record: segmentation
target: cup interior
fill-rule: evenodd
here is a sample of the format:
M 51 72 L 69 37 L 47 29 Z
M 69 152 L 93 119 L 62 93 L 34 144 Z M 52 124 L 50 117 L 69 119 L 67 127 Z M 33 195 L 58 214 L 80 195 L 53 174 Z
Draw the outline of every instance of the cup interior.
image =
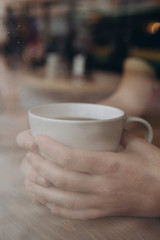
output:
M 76 117 L 77 118 L 85 118 L 94 119 L 90 121 L 94 121 L 109 120 L 120 118 L 124 116 L 126 114 L 120 109 L 108 106 L 98 104 L 78 103 L 56 103 L 52 104 L 42 105 L 31 109 L 28 113 L 37 117 L 44 118 L 49 120 L 60 121 L 74 121 L 72 120 L 60 120 L 57 118 L 72 118 Z

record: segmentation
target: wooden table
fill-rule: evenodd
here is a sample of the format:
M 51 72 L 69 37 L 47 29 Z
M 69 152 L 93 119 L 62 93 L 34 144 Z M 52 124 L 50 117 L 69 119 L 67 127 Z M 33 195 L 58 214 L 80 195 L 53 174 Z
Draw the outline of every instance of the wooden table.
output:
M 44 73 L 35 74 L 26 72 L 23 74 L 22 72 L 21 82 L 23 87 L 27 88 L 36 93 L 42 94 L 48 96 L 52 96 L 52 98 L 58 100 L 68 102 L 72 101 L 90 102 L 97 102 L 105 98 L 113 92 L 117 87 L 121 77 L 120 74 L 109 73 L 101 72 L 95 72 L 93 75 L 91 81 L 84 78 L 72 77 L 70 78 L 65 76 L 50 80 L 46 78 Z
M 54 92 L 54 91 L 61 92 L 69 92 L 69 93 L 73 91 L 76 93 L 86 92 L 89 93 L 89 92 L 96 93 L 100 92 L 100 93 L 108 91 L 113 91 L 117 85 L 117 84 L 120 80 L 120 74 L 111 73 L 107 72 L 98 72 L 98 71 L 93 73 L 92 77 L 89 79 L 85 78 L 81 78 L 74 76 L 70 77 L 64 76 L 58 77 L 54 79 L 48 79 L 45 76 L 44 72 L 40 72 L 36 73 L 28 72 L 21 73 L 24 85 L 32 88 L 41 90 L 41 89 Z
M 107 217 L 102 219 L 82 221 L 65 219 L 58 217 L 52 215 L 47 208 L 33 204 L 25 192 L 23 184 L 23 177 L 18 169 L 25 152 L 19 149 L 15 142 L 15 137 L 18 131 L 20 131 L 20 125 L 21 119 L 12 118 L 4 116 L 0 123 L 0 240 L 68 240 L 72 239 L 77 240 L 160 240 L 160 218 L 146 218 L 124 217 Z M 156 133 L 159 129 L 158 120 L 154 125 Z M 159 138 L 160 134 L 157 134 L 156 138 Z

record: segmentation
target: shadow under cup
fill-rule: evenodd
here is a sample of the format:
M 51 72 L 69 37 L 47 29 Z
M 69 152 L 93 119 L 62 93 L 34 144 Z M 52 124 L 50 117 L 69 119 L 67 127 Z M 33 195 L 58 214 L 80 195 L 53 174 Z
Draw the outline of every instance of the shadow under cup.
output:
M 76 148 L 89 150 L 94 151 L 116 151 L 119 147 L 120 141 L 122 134 L 124 126 L 128 123 L 137 121 L 141 123 L 145 126 L 146 132 L 146 139 L 151 143 L 153 135 L 152 129 L 149 123 L 142 118 L 132 117 L 127 117 L 124 112 L 120 109 L 108 106 L 96 104 L 80 103 L 57 103 L 51 104 L 43 105 L 33 108 L 29 111 L 29 119 L 31 131 L 32 135 L 43 134 L 48 136 L 54 139 L 59 142 L 71 147 Z

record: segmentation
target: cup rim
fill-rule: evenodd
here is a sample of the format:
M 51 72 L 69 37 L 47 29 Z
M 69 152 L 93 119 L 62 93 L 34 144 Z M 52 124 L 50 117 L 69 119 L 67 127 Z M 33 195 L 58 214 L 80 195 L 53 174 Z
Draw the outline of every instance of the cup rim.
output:
M 38 105 L 29 109 L 28 111 L 28 115 L 31 116 L 36 117 L 34 118 L 42 119 L 46 121 L 58 122 L 63 123 L 82 123 L 90 123 L 105 122 L 114 121 L 125 117 L 126 115 L 124 111 L 122 109 L 115 107 L 107 105 L 100 104 L 94 103 L 90 103 L 72 102 L 62 102 L 58 103 L 54 103 L 44 104 Z M 34 111 L 40 108 L 43 108 L 51 106 L 56 106 L 61 105 L 80 105 L 78 106 L 82 105 L 87 106 L 85 105 L 92 106 L 97 106 L 103 107 L 109 109 L 113 109 L 120 112 L 119 116 L 117 117 L 107 118 L 102 119 L 84 120 L 77 120 L 61 119 L 53 118 L 42 116 L 38 114 L 33 112 Z

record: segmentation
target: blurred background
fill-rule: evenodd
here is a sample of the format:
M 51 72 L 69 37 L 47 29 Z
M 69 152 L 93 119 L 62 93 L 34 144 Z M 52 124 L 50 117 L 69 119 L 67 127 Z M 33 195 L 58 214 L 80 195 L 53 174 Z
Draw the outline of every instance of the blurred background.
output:
M 15 132 L 14 137 L 18 131 L 27 127 L 27 112 L 29 108 L 39 104 L 68 101 L 91 102 L 97 102 L 110 95 L 117 87 L 121 79 L 124 61 L 127 57 L 132 56 L 144 58 L 156 65 L 159 72 L 160 70 L 160 0 L 47 0 L 1 0 L 0 3 L 0 106 L 0 117 L 2 132 L 6 135 L 5 127 L 8 120 L 9 127 Z M 8 135 L 12 132 L 9 130 Z
M 52 60 L 52 65 L 58 61 L 57 74 L 63 73 L 71 75 L 83 73 L 85 76 L 90 78 L 94 70 L 121 72 L 124 59 L 130 54 L 134 55 L 143 54 L 149 58 L 153 58 L 159 48 L 160 16 L 160 4 L 158 0 L 142 0 L 138 1 L 134 0 L 77 0 L 62 0 L 58 1 L 54 0 L 21 0 L 17 1 L 11 0 L 1 0 L 1 53 L 6 55 L 8 66 L 14 68 L 20 65 L 29 70 L 40 70 L 40 68 L 46 68 Z M 76 65 L 76 62 L 81 63 L 79 69 Z M 52 75 L 56 74 L 52 71 Z
M 86 102 L 95 103 L 111 95 L 117 88 L 123 76 L 123 62 L 130 56 L 147 60 L 157 71 L 157 80 L 160 76 L 160 0 L 0 0 L 0 184 L 0 218 L 1 222 L 0 239 L 6 240 L 13 239 L 19 240 L 26 239 L 32 233 L 32 239 L 43 239 L 47 236 L 40 236 L 38 231 L 34 230 L 35 226 L 39 226 L 38 218 L 44 218 L 44 209 L 32 204 L 25 193 L 22 174 L 20 173 L 19 166 L 26 152 L 16 145 L 16 136 L 22 130 L 29 128 L 27 112 L 29 108 L 42 104 L 57 102 Z M 158 79 L 149 106 L 149 111 L 143 117 L 151 123 L 154 133 L 153 143 L 160 147 L 160 107 L 160 90 Z M 71 222 L 57 222 L 52 218 L 45 218 L 51 225 L 55 223 L 58 228 L 62 226 L 62 231 L 74 232 Z M 151 235 L 144 224 L 139 223 L 145 231 L 140 237 Z M 130 76 L 132 81 L 136 80 L 131 72 Z M 146 89 L 145 84 L 141 95 L 143 96 Z M 48 224 L 45 224 L 42 228 L 48 230 Z M 144 129 L 140 129 L 140 133 L 144 134 Z M 57 239 L 62 235 L 54 235 Z

